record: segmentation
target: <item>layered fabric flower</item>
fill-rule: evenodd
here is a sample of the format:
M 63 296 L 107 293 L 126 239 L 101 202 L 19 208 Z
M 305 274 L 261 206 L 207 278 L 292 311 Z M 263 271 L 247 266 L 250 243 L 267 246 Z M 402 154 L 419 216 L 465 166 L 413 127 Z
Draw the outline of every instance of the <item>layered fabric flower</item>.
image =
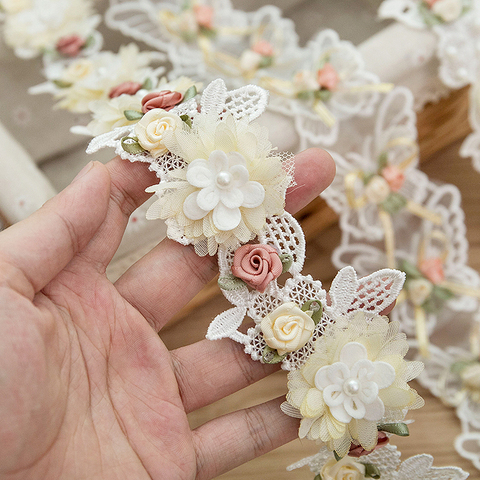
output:
M 423 367 L 422 362 L 408 362 L 404 360 L 408 347 L 405 334 L 399 332 L 399 324 L 395 322 L 389 323 L 388 318 L 379 316 L 368 321 L 363 312 L 358 312 L 351 321 L 341 318 L 328 328 L 323 336 L 316 341 L 314 352 L 301 369 L 289 372 L 287 403 L 297 411 L 302 418 L 299 433 L 300 437 L 324 442 L 341 457 L 348 453 L 353 443 L 368 451 L 373 450 L 378 442 L 378 425 L 385 418 L 395 421 L 403 420 L 406 410 L 420 408 L 424 400 L 406 383 L 418 375 Z
M 231 249 L 254 238 L 264 227 L 268 216 L 283 214 L 285 192 L 290 180 L 282 167 L 281 158 L 272 154 L 272 147 L 267 137 L 267 130 L 254 122 L 250 123 L 247 119 L 237 120 L 230 114 L 220 119 L 217 114 L 201 114 L 195 117 L 192 128 L 185 125 L 166 134 L 163 143 L 170 153 L 179 157 L 185 162 L 185 167 L 168 172 L 171 181 L 150 187 L 147 191 L 156 193 L 159 198 L 149 209 L 146 217 L 151 219 L 160 218 L 165 219 L 170 228 L 181 229 L 185 238 L 194 245 L 199 255 L 215 254 L 220 243 Z

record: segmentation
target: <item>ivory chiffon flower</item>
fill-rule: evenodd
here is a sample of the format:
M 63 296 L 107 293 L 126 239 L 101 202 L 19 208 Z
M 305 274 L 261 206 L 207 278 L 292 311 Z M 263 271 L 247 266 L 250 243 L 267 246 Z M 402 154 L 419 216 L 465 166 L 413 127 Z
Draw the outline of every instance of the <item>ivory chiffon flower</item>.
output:
M 352 320 L 338 318 L 315 343 L 315 350 L 301 368 L 289 373 L 287 402 L 298 411 L 302 418 L 299 431 L 299 437 L 325 442 L 330 450 L 335 450 L 340 457 L 348 453 L 353 443 L 368 451 L 374 449 L 378 441 L 377 423 L 384 417 L 402 420 L 406 410 L 420 408 L 424 400 L 406 383 L 419 375 L 424 365 L 420 362 L 407 362 L 403 358 L 408 350 L 406 336 L 399 332 L 399 322 L 388 323 L 388 318 L 379 316 L 367 321 L 363 312 L 359 312 Z
M 221 119 L 215 114 L 200 114 L 195 117 L 192 128 L 173 129 L 165 135 L 163 143 L 168 151 L 185 161 L 185 167 L 169 171 L 171 181 L 150 187 L 147 191 L 156 193 L 159 198 L 148 210 L 146 217 L 152 219 L 159 218 L 166 219 L 169 228 L 180 229 L 189 242 L 194 244 L 198 255 L 214 255 L 220 243 L 229 248 L 235 248 L 253 239 L 263 229 L 268 215 L 279 215 L 283 213 L 285 192 L 290 180 L 282 167 L 281 158 L 272 154 L 272 147 L 267 136 L 267 130 L 254 122 L 250 123 L 245 119 L 237 120 L 230 114 Z
M 277 350 L 279 355 L 283 355 L 287 353 L 295 351 L 303 347 L 309 341 L 313 334 L 315 324 L 311 316 L 311 312 L 306 312 L 302 310 L 293 302 L 287 302 L 278 307 L 264 318 L 261 323 L 261 328 L 265 341 L 269 347 Z

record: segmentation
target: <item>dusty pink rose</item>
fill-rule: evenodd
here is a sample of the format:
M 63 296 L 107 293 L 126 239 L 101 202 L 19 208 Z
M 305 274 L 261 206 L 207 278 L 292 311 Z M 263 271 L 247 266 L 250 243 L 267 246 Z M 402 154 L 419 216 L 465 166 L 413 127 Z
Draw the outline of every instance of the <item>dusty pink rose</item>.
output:
M 56 48 L 59 53 L 65 56 L 76 57 L 80 52 L 85 45 L 86 41 L 77 35 L 70 35 L 61 38 L 57 41 Z
M 392 192 L 397 192 L 401 189 L 403 185 L 405 180 L 405 176 L 403 172 L 400 168 L 395 165 L 389 165 L 382 169 L 381 173 L 384 178 L 387 182 Z
M 330 90 L 334 90 L 339 82 L 339 77 L 334 67 L 330 63 L 326 63 L 322 69 L 318 70 L 317 75 L 317 81 L 320 87 Z
M 196 21 L 199 26 L 209 29 L 213 29 L 213 22 L 214 10 L 211 6 L 203 5 L 196 5 L 193 9 Z
M 152 92 L 146 95 L 142 100 L 142 112 L 145 113 L 153 109 L 159 108 L 168 111 L 172 109 L 175 105 L 181 102 L 183 98 L 183 94 L 177 92 L 173 92 L 169 90 L 164 90 L 159 92 Z
M 426 3 L 427 3 L 430 8 L 439 0 L 424 0 L 425 2 Z
M 419 266 L 419 269 L 424 276 L 434 284 L 438 284 L 444 281 L 445 277 L 443 263 L 441 259 L 437 257 L 422 260 Z
M 237 249 L 234 256 L 234 260 L 232 268 L 232 273 L 237 277 L 246 282 L 248 285 L 262 293 L 266 290 L 267 285 L 282 274 L 283 266 L 277 251 L 271 246 L 263 244 L 247 244 Z
M 111 89 L 109 94 L 109 98 L 114 98 L 119 96 L 123 94 L 132 95 L 136 93 L 142 88 L 142 84 L 135 82 L 131 81 L 127 81 L 122 83 Z
M 378 440 L 376 445 L 373 450 L 366 451 L 361 445 L 352 444 L 349 451 L 348 455 L 352 457 L 356 457 L 356 458 L 367 455 L 389 443 L 389 439 L 384 432 L 378 432 Z
M 262 39 L 258 41 L 252 46 L 252 50 L 257 53 L 261 55 L 266 57 L 270 57 L 273 56 L 274 52 L 273 47 L 268 41 Z

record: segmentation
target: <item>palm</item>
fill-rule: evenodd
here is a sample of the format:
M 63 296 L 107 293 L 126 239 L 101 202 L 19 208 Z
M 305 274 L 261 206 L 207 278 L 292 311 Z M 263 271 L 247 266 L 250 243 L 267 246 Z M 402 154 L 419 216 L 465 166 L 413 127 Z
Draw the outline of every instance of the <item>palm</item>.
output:
M 96 166 L 96 177 L 89 173 L 90 186 L 71 186 L 77 191 L 73 198 L 83 195 L 86 203 L 95 189 L 96 201 L 90 205 L 72 205 L 68 200 L 68 189 L 46 209 L 47 227 L 30 219 L 29 229 L 38 228 L 39 238 L 18 240 L 18 234 L 27 230 L 20 225 L 10 228 L 3 236 L 1 265 L 6 273 L 1 301 L 5 308 L 0 322 L 5 333 L 0 340 L 0 370 L 3 376 L 0 385 L 0 478 L 176 479 L 210 478 L 286 441 L 295 435 L 295 421 L 278 414 L 278 400 L 256 407 L 255 418 L 264 419 L 261 433 L 252 431 L 248 410 L 210 422 L 192 432 L 187 421 L 188 412 L 214 401 L 272 372 L 274 368 L 254 363 L 238 354 L 239 349 L 228 342 L 202 342 L 170 353 L 156 333 L 183 304 L 213 275 L 213 260 L 197 258 L 192 251 L 166 240 L 134 266 L 113 286 L 103 272 L 117 248 L 129 213 L 145 199 L 144 188 L 156 181 L 139 165 L 128 165 L 117 160 L 109 165 L 112 189 L 109 200 L 105 183 L 110 181 L 103 166 Z M 315 174 L 303 196 L 295 192 L 292 209 L 299 208 L 314 192 Z M 233 453 L 228 443 L 216 440 L 230 437 L 231 428 L 246 439 Z M 284 430 L 280 440 L 273 440 L 267 429 L 271 416 L 275 416 L 277 427 Z M 324 188 L 332 175 L 328 165 L 319 182 Z M 52 246 L 50 237 L 63 234 L 63 245 Z M 33 265 L 44 252 L 46 259 L 43 265 Z M 106 197 L 102 206 L 99 195 Z M 70 214 L 72 219 L 58 219 Z M 53 215 L 48 210 L 61 210 Z M 211 388 L 213 378 L 217 387 Z

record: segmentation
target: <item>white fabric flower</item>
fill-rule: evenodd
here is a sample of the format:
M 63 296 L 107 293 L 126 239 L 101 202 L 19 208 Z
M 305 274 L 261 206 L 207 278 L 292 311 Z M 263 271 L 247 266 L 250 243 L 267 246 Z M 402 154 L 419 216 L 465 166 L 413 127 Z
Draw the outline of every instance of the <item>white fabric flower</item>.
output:
M 213 210 L 213 224 L 221 231 L 228 231 L 237 227 L 241 220 L 241 214 L 240 207 L 253 208 L 260 206 L 263 202 L 265 197 L 265 190 L 261 184 L 255 181 L 249 181 L 249 174 L 244 156 L 237 152 L 231 152 L 227 154 L 219 150 L 215 150 L 209 155 L 208 160 L 198 158 L 189 164 L 186 177 L 190 185 L 201 189 L 191 194 L 187 197 L 183 206 L 183 210 L 186 217 L 192 220 L 199 220 L 205 217 L 209 212 Z
M 378 204 L 384 201 L 389 196 L 390 192 L 390 188 L 388 183 L 385 178 L 376 174 L 368 183 L 365 189 L 365 194 L 369 202 L 373 203 Z
M 367 348 L 358 342 L 350 342 L 343 347 L 340 353 L 340 361 L 328 366 L 320 368 L 315 377 L 315 387 L 322 391 L 325 403 L 330 407 L 330 411 L 337 420 L 343 423 L 349 423 L 352 418 L 378 421 L 383 417 L 385 409 L 383 402 L 378 396 L 379 390 L 389 387 L 395 381 L 395 369 L 388 363 L 381 361 L 372 362 L 368 359 Z
M 409 281 L 406 286 L 408 293 L 409 298 L 412 303 L 416 306 L 421 306 L 427 299 L 431 294 L 433 290 L 433 286 L 431 282 L 426 279 L 422 278 L 418 278 Z
M 265 340 L 268 346 L 277 350 L 279 355 L 283 355 L 301 348 L 309 341 L 313 334 L 315 324 L 311 317 L 311 312 L 306 312 L 302 310 L 293 302 L 288 302 L 278 307 L 264 318 L 261 323 L 261 329 Z
M 140 121 L 135 125 L 135 133 L 141 146 L 148 151 L 155 159 L 169 151 L 164 143 L 166 133 L 183 127 L 183 122 L 179 116 L 161 109 L 152 109 L 144 115 Z
M 437 0 L 433 5 L 431 9 L 433 13 L 439 17 L 446 22 L 450 22 L 454 21 L 462 14 L 463 8 L 463 0 Z

